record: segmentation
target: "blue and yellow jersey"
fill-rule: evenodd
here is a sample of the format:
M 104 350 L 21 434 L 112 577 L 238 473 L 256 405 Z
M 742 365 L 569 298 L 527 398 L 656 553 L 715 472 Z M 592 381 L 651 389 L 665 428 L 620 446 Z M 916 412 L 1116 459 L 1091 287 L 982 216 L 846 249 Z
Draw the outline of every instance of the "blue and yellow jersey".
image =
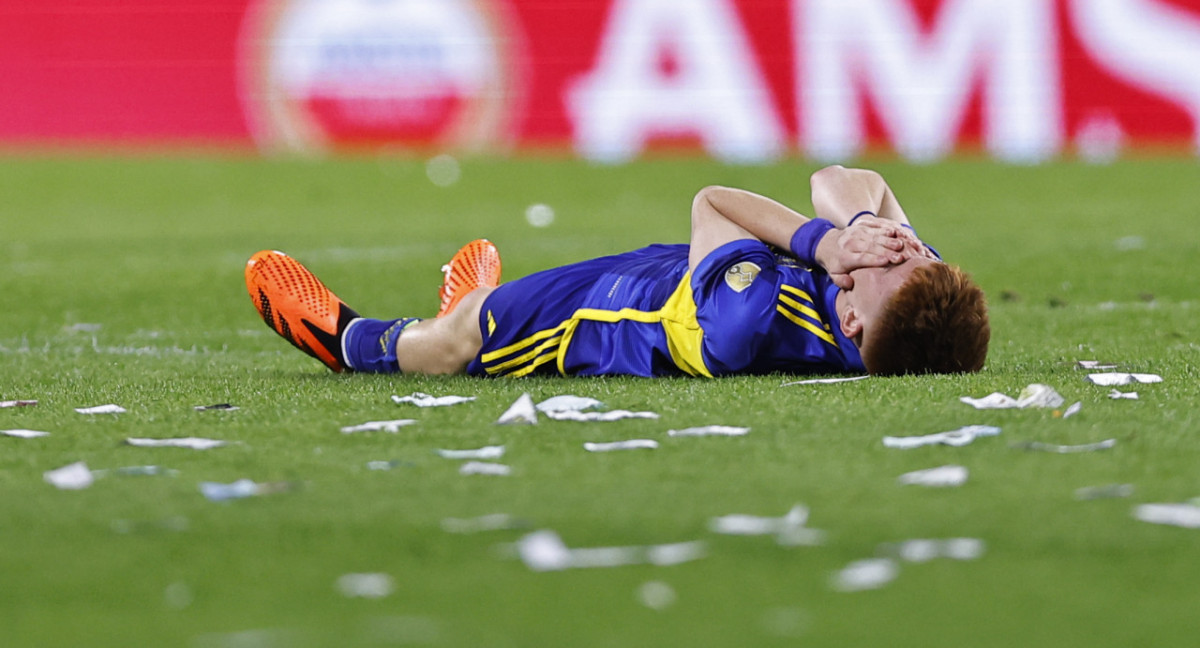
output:
M 717 248 L 689 274 L 687 245 L 658 245 L 540 272 L 500 286 L 484 302 L 479 316 L 484 346 L 468 367 L 469 374 L 484 376 L 520 376 L 542 373 L 569 375 L 710 376 L 737 373 L 864 371 L 857 347 L 838 330 L 834 304 L 838 290 L 823 271 L 808 268 L 754 240 L 738 240 Z

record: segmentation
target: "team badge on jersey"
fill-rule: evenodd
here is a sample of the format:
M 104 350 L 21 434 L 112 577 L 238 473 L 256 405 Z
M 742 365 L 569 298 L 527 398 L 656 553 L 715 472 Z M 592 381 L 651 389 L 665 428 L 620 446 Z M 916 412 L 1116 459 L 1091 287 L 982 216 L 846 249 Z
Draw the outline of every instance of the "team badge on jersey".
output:
M 761 271 L 761 267 L 754 263 L 744 261 L 731 266 L 726 272 L 724 278 L 725 283 L 734 291 L 740 293 L 749 287 Z

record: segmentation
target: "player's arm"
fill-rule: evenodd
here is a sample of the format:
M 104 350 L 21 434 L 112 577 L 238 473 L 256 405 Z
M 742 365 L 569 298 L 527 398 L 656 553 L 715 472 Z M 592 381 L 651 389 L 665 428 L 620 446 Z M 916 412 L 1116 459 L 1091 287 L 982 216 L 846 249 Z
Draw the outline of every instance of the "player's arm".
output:
M 844 288 L 852 285 L 848 272 L 857 268 L 876 267 L 902 262 L 904 246 L 898 225 L 875 218 L 849 229 L 835 229 L 826 222 L 810 223 L 810 219 L 767 197 L 743 190 L 711 185 L 699 191 L 693 200 L 691 244 L 688 266 L 693 269 L 712 251 L 728 242 L 744 239 L 756 239 L 792 252 L 803 261 L 820 265 Z
M 917 237 L 907 216 L 887 182 L 878 172 L 866 169 L 846 168 L 840 165 L 832 165 L 815 172 L 810 178 L 812 200 L 816 217 L 832 221 L 837 227 L 844 228 L 853 224 L 877 218 L 901 225 L 904 229 L 902 236 L 906 241 L 909 255 L 940 258 Z

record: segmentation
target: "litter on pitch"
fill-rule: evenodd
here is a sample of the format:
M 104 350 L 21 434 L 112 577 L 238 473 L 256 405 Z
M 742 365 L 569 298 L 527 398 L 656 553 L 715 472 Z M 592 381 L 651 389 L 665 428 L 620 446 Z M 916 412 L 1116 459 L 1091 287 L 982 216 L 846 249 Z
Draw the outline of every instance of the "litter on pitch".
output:
M 675 591 L 669 584 L 661 581 L 648 581 L 639 586 L 637 593 L 637 600 L 643 605 L 653 610 L 660 611 L 674 604 L 677 598 Z
M 449 449 L 438 449 L 434 451 L 442 458 L 458 460 L 471 459 L 497 459 L 503 457 L 505 453 L 505 446 L 502 445 L 498 446 L 486 446 L 476 449 L 455 450 Z
M 977 409 L 1007 409 L 1036 407 L 1043 408 L 1056 408 L 1062 406 L 1065 401 L 1059 393 L 1048 385 L 1035 383 L 1029 385 L 1015 398 L 996 392 L 981 398 L 960 397 L 960 401 Z
M 1106 386 L 1119 386 L 1140 383 L 1145 384 L 1158 383 L 1163 381 L 1162 376 L 1155 374 L 1127 373 L 1115 372 L 1110 373 L 1095 373 L 1087 375 L 1087 380 L 1097 385 Z
M 626 419 L 658 419 L 659 415 L 653 412 L 645 411 L 614 410 L 603 412 L 564 410 L 552 410 L 543 412 L 547 417 L 554 420 L 565 421 L 594 422 L 592 421 L 608 422 Z
M 1118 367 L 1118 364 L 1104 363 L 1100 361 L 1092 360 L 1081 360 L 1076 363 L 1077 368 L 1091 370 L 1099 370 L 1114 369 Z
M 92 473 L 96 478 L 106 477 L 110 475 L 121 476 L 163 476 L 176 477 L 181 473 L 178 470 L 165 468 L 155 465 L 141 465 L 137 466 L 128 466 L 111 469 L 101 469 L 93 470 Z
M 193 409 L 196 411 L 235 411 L 240 410 L 240 407 L 227 403 L 219 403 L 215 404 L 195 406 Z
M 784 383 L 781 387 L 801 385 L 826 384 L 833 384 L 857 381 L 866 379 L 870 377 L 869 375 L 864 375 L 860 376 L 835 378 L 809 379 Z
M 128 412 L 125 408 L 115 404 L 106 404 L 97 406 L 79 408 L 75 408 L 75 411 L 80 414 L 90 415 L 105 414 L 119 414 Z
M 390 575 L 383 573 L 347 573 L 338 578 L 335 585 L 336 589 L 344 596 L 351 598 L 361 598 L 376 599 L 385 597 L 393 593 L 395 589 L 394 579 Z
M 168 438 L 161 439 L 132 437 L 125 440 L 126 444 L 137 447 L 174 447 L 198 450 L 206 450 L 224 446 L 230 444 L 227 441 L 196 437 Z
M 541 412 L 562 411 L 582 411 L 603 406 L 602 402 L 594 398 L 571 395 L 559 395 L 543 400 L 536 405 L 536 409 Z
M 473 518 L 445 518 L 441 520 L 441 527 L 445 532 L 459 534 L 467 534 L 490 531 L 528 528 L 530 524 L 509 514 L 499 513 L 480 516 Z
M 982 425 L 969 425 L 955 430 L 921 436 L 899 437 L 885 436 L 882 440 L 884 446 L 888 448 L 901 449 L 910 449 L 930 445 L 946 445 L 958 447 L 973 443 L 978 437 L 999 435 L 1002 430 L 998 427 Z
M 944 558 L 963 561 L 980 559 L 985 552 L 986 546 L 983 540 L 976 538 L 951 538 L 947 539 L 910 539 L 895 543 L 887 543 L 880 546 L 881 553 L 886 553 L 907 562 L 920 563 L 926 562 L 939 558 Z
M 518 555 L 528 568 L 535 571 L 556 571 L 574 568 L 614 567 L 627 565 L 648 564 L 663 566 L 673 565 L 700 559 L 707 555 L 706 544 L 700 541 L 656 545 L 604 547 L 569 549 L 554 530 L 540 530 L 523 536 L 515 545 Z
M 1071 405 L 1063 412 L 1062 417 L 1064 419 L 1069 418 L 1080 412 L 1082 408 L 1082 404 L 1079 400 Z
M 469 402 L 477 399 L 473 396 L 463 396 L 451 395 L 439 397 L 435 397 L 421 392 L 414 392 L 412 395 L 402 397 L 397 395 L 391 395 L 392 400 L 397 404 L 412 404 L 418 407 L 436 407 L 449 406 Z
M 1190 503 L 1155 503 L 1138 505 L 1133 511 L 1133 516 L 1144 522 L 1189 528 L 1200 528 L 1200 507 Z
M 0 436 L 4 436 L 29 439 L 49 436 L 50 432 L 24 429 L 14 429 L 10 430 L 0 430 Z
M 244 478 L 231 483 L 202 482 L 197 486 L 205 498 L 211 501 L 220 502 L 257 496 L 280 493 L 290 491 L 293 487 L 288 483 L 284 482 L 268 483 L 257 483 L 252 480 Z
M 0 409 L 5 408 L 36 406 L 39 402 L 36 400 L 7 400 L 5 401 L 0 401 Z
M 378 421 L 371 421 L 356 425 L 343 427 L 339 429 L 343 434 L 347 434 L 370 431 L 383 431 L 389 433 L 398 433 L 400 428 L 417 423 L 415 419 L 396 419 L 398 420 Z
M 672 437 L 721 436 L 743 436 L 749 433 L 751 428 L 720 425 L 706 425 L 708 426 L 691 427 L 683 429 L 672 429 L 668 431 L 668 435 Z
M 629 440 L 602 443 L 590 442 L 585 442 L 583 445 L 586 451 L 595 453 L 639 449 L 656 449 L 660 446 L 657 441 L 648 439 L 635 439 Z
M 1076 500 L 1091 500 L 1102 499 L 1123 498 L 1132 496 L 1134 489 L 1134 484 L 1108 484 L 1099 486 L 1083 487 L 1076 490 L 1074 494 Z
M 830 585 L 832 589 L 843 592 L 852 592 L 877 589 L 881 588 L 895 579 L 900 571 L 895 561 L 889 558 L 871 558 L 852 562 L 842 569 L 834 573 L 830 580 Z
M 1011 447 L 1024 450 L 1039 451 L 1063 454 L 1094 452 L 1113 448 L 1116 444 L 1116 438 L 1111 438 L 1099 442 L 1075 445 L 1064 445 L 1052 444 L 1034 441 L 1029 441 L 1013 443 Z
M 461 465 L 459 472 L 464 475 L 480 475 L 507 476 L 511 474 L 512 470 L 510 466 L 503 464 L 489 462 L 473 461 L 469 461 Z
M 969 473 L 968 468 L 958 465 L 947 465 L 934 468 L 909 472 L 901 475 L 896 479 L 900 485 L 917 485 L 929 487 L 957 487 L 966 483 Z
M 538 422 L 537 411 L 531 397 L 528 393 L 523 393 L 499 418 L 495 423 L 504 425 L 513 424 L 535 424 Z
M 43 473 L 44 481 L 62 490 L 79 490 L 88 488 L 94 483 L 95 479 L 91 471 L 84 462 L 80 461 L 52 470 Z
M 824 544 L 824 531 L 805 527 L 809 514 L 808 507 L 798 504 L 782 517 L 765 517 L 743 514 L 732 514 L 709 519 L 708 529 L 714 533 L 729 535 L 775 535 L 778 543 L 785 546 L 812 546 Z
M 1110 399 L 1118 400 L 1123 399 L 1134 400 L 1138 400 L 1139 398 L 1138 392 L 1122 392 L 1116 389 L 1112 389 L 1108 395 Z

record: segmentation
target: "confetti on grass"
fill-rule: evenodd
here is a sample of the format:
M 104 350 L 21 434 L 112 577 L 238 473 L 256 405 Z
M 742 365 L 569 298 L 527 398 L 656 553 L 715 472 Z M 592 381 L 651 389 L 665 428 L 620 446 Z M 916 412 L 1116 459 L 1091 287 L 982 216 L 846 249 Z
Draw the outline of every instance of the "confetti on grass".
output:
M 1156 503 L 1152 504 L 1143 504 L 1134 508 L 1133 513 L 1134 517 L 1144 522 L 1189 528 L 1200 528 L 1200 506 L 1186 503 Z
M 510 466 L 502 464 L 496 463 L 476 461 L 470 461 L 463 464 L 460 468 L 459 473 L 465 475 L 480 475 L 507 476 L 511 474 L 512 470 Z
M 508 514 L 499 513 L 480 516 L 473 518 L 444 518 L 441 522 L 442 529 L 448 533 L 467 534 L 488 531 L 527 528 L 529 524 Z
M 733 514 L 710 519 L 708 529 L 715 533 L 729 535 L 775 535 L 777 543 L 783 546 L 816 546 L 824 543 L 825 535 L 822 530 L 805 527 L 809 513 L 806 506 L 798 504 L 782 517 L 764 517 L 742 514 Z
M 1039 451 L 1063 454 L 1094 452 L 1113 448 L 1116 444 L 1116 439 L 1111 438 L 1102 441 L 1093 443 L 1076 445 L 1064 445 L 1052 444 L 1034 441 L 1019 442 L 1012 445 L 1013 448 L 1035 451 Z
M 969 473 L 967 468 L 959 465 L 947 465 L 938 467 L 906 473 L 899 476 L 897 481 L 902 485 L 917 485 L 931 487 L 957 487 L 966 483 Z
M 105 414 L 117 414 L 126 413 L 127 409 L 115 404 L 106 404 L 97 406 L 80 408 L 75 408 L 75 411 L 80 414 L 90 415 Z
M 816 379 L 809 379 L 785 383 L 781 385 L 782 387 L 800 385 L 823 384 L 833 384 L 863 380 L 869 378 L 869 375 L 862 375 L 862 376 Z
M 129 445 L 139 447 L 175 447 L 199 450 L 206 450 L 227 445 L 226 441 L 205 438 L 189 437 L 181 438 L 167 438 L 163 439 L 143 438 L 127 438 L 125 442 Z
M 1134 489 L 1133 484 L 1109 484 L 1105 485 L 1079 488 L 1074 493 L 1076 500 L 1089 500 L 1104 499 L 1123 498 L 1132 496 Z
M 4 401 L 0 401 L 0 408 L 8 408 L 21 407 L 36 406 L 39 402 L 36 400 L 8 400 Z
M 1113 388 L 1107 396 L 1111 399 L 1117 400 L 1121 399 L 1138 400 L 1139 397 L 1137 392 L 1122 392 Z
M 390 433 L 398 433 L 400 428 L 417 423 L 415 419 L 396 419 L 398 420 L 378 421 L 370 421 L 365 423 L 339 428 L 343 434 L 350 434 L 359 432 L 374 431 L 382 431 Z
M 644 411 L 636 412 L 625 410 L 615 410 L 604 412 L 585 412 L 569 410 L 560 411 L 553 410 L 542 413 L 553 420 L 566 421 L 593 422 L 592 421 L 608 422 L 626 419 L 659 419 L 658 413 Z
M 747 427 L 739 427 L 719 425 L 709 425 L 707 426 L 691 427 L 677 430 L 673 429 L 668 431 L 668 435 L 672 437 L 718 436 L 745 436 L 751 429 Z
M 536 409 L 543 412 L 560 411 L 581 411 L 603 406 L 602 402 L 593 398 L 570 395 L 559 395 L 544 400 L 536 405 Z
M 471 459 L 497 459 L 503 457 L 505 453 L 505 446 L 502 445 L 498 446 L 487 446 L 477 449 L 458 450 L 444 449 L 437 449 L 436 453 L 443 458 L 456 460 Z
M 218 403 L 216 404 L 195 406 L 193 409 L 196 411 L 238 411 L 240 408 L 229 403 Z
M 412 395 L 402 397 L 397 395 L 390 396 L 396 404 L 412 404 L 418 407 L 436 407 L 449 406 L 474 401 L 477 397 L 471 397 L 451 395 L 448 396 L 436 397 L 420 392 L 414 392 Z
M 706 545 L 701 541 L 642 546 L 605 547 L 569 549 L 554 530 L 540 530 L 526 535 L 516 542 L 517 553 L 529 569 L 536 571 L 556 571 L 575 568 L 611 567 L 640 564 L 649 564 L 664 566 L 679 564 L 702 558 L 706 555 Z
M 659 446 L 658 441 L 646 439 L 635 439 L 629 440 L 604 443 L 585 442 L 583 445 L 585 449 L 590 452 L 606 452 L 637 449 L 657 449 Z
M 1158 383 L 1163 381 L 1162 377 L 1156 374 L 1126 373 L 1116 372 L 1114 373 L 1097 373 L 1089 374 L 1087 379 L 1094 384 L 1104 386 L 1119 386 L 1137 383 L 1149 384 L 1150 383 Z
M 1077 362 L 1077 367 L 1081 369 L 1096 370 L 1115 369 L 1119 365 L 1108 363 L 1102 363 L 1101 361 L 1089 360 L 1081 360 Z
M 46 482 L 62 490 L 79 490 L 89 488 L 94 482 L 94 476 L 83 461 L 70 464 L 57 469 L 44 472 L 43 477 Z
M 537 415 L 537 411 L 531 397 L 528 393 L 523 393 L 499 418 L 496 422 L 498 424 L 535 424 L 538 422 Z
M 885 447 L 897 449 L 910 449 L 930 445 L 946 445 L 958 447 L 970 444 L 978 438 L 984 436 L 994 436 L 1001 433 L 1001 428 L 992 426 L 980 425 L 969 425 L 955 430 L 921 436 L 899 437 L 884 436 L 882 441 Z
M 1051 387 L 1047 385 L 1034 383 L 1027 386 L 1015 399 L 999 392 L 994 392 L 982 398 L 960 397 L 960 401 L 977 409 L 1005 409 L 1037 407 L 1042 408 L 1056 408 L 1062 406 L 1066 400 Z
M 950 538 L 941 540 L 935 539 L 912 539 L 894 543 L 886 543 L 880 547 L 881 552 L 893 555 L 906 562 L 923 563 L 939 558 L 946 558 L 956 560 L 975 560 L 981 558 L 985 552 L 986 544 L 978 538 Z
M 898 565 L 890 558 L 871 558 L 852 562 L 832 576 L 830 583 L 832 589 L 843 592 L 852 592 L 877 589 L 881 588 L 895 579 L 899 572 Z
M 267 483 L 257 483 L 249 479 L 241 479 L 228 484 L 215 482 L 201 482 L 198 487 L 204 497 L 211 501 L 218 502 L 286 492 L 292 489 L 291 485 L 285 482 Z
M 339 577 L 336 582 L 336 589 L 344 596 L 351 598 L 361 598 L 374 599 L 383 598 L 393 593 L 395 588 L 394 580 L 390 575 L 382 573 L 348 573 Z
M 49 436 L 50 432 L 22 429 L 15 429 L 11 430 L 0 430 L 0 436 L 5 436 L 28 439 Z

